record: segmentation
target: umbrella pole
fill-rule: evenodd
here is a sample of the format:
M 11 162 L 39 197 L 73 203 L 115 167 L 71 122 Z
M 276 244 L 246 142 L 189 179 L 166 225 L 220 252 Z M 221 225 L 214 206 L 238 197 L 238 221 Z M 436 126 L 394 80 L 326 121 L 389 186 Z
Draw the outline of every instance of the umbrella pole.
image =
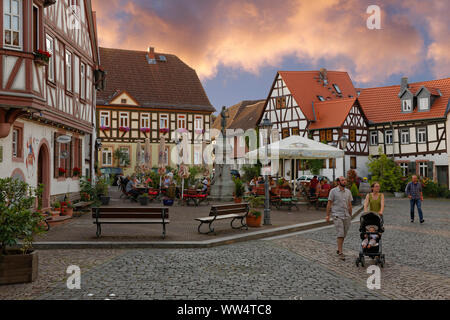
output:
M 182 185 L 181 200 L 181 204 L 183 204 L 184 194 L 184 178 L 182 178 Z

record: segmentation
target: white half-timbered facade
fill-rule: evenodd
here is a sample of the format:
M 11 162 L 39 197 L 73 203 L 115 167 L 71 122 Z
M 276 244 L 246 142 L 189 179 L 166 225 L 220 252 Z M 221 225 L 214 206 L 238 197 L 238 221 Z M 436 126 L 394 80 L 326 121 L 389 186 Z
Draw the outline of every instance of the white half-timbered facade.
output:
M 1 72 L 0 93 L 0 177 L 13 176 L 24 180 L 34 187 L 40 183 L 44 184 L 44 208 L 49 206 L 51 197 L 79 191 L 79 175 L 90 175 L 93 167 L 92 147 L 96 92 L 102 73 L 98 66 L 98 55 L 95 23 L 90 0 L 4 0 L 0 13 L 3 21 L 0 39 L 0 68 Z M 66 136 L 65 143 L 59 136 Z M 46 60 L 43 55 L 50 56 Z

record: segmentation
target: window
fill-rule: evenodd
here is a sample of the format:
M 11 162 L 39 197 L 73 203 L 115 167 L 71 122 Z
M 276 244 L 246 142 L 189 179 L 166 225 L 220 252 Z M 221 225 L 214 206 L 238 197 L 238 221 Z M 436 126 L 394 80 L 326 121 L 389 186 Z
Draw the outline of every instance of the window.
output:
M 18 129 L 14 129 L 13 131 L 12 140 L 12 154 L 14 158 L 19 157 L 19 131 Z
M 283 129 L 282 130 L 282 139 L 287 138 L 285 137 L 289 137 L 290 134 L 289 129 L 290 128 L 285 128 Z
M 417 131 L 417 142 L 420 143 L 426 143 L 427 139 L 426 128 L 418 128 Z
M 354 129 L 350 129 L 349 132 L 349 141 L 354 142 L 356 141 L 356 130 Z
M 100 111 L 100 126 L 103 127 L 110 127 L 110 112 L 108 111 Z
M 378 145 L 378 132 L 376 131 L 371 131 L 370 134 L 370 145 Z
M 326 140 L 328 141 L 332 141 L 333 139 L 333 130 L 329 129 L 331 130 L 327 130 L 326 133 Z
M 427 98 L 420 98 L 419 101 L 419 110 L 428 110 L 429 108 L 429 99 Z
M 276 108 L 279 109 L 285 108 L 285 105 L 286 101 L 285 97 L 277 97 L 276 100 Z
M 80 85 L 81 91 L 80 95 L 81 99 L 85 99 L 86 91 L 86 65 L 83 63 L 81 63 L 80 66 Z
M 119 127 L 129 127 L 129 116 L 128 112 L 120 112 L 119 115 Z
M 203 128 L 203 116 L 195 116 L 195 130 L 202 130 Z
M 202 154 L 201 149 L 195 148 L 194 153 L 194 165 L 201 165 L 202 163 Z
M 51 54 L 51 58 L 50 56 L 49 61 L 47 71 L 48 80 L 53 81 L 54 81 L 54 60 L 53 56 L 54 52 L 54 39 L 50 36 L 47 33 L 46 38 L 46 50 Z
M 325 130 L 321 130 L 320 133 L 320 141 L 325 141 L 326 139 L 326 132 Z
M 21 49 L 22 43 L 22 0 L 3 0 L 3 10 L 4 14 L 3 19 L 3 26 L 4 34 L 3 41 L 5 46 L 16 49 Z
M 405 176 L 409 175 L 408 174 L 408 164 L 407 162 L 403 162 L 399 164 L 402 171 L 402 175 Z
M 36 52 L 39 48 L 39 10 L 37 6 L 33 5 L 32 25 L 32 46 L 33 52 Z
M 141 128 L 150 128 L 150 114 L 148 113 L 141 113 Z
M 335 168 L 336 168 L 336 164 L 334 160 L 336 160 L 332 158 L 330 159 L 329 160 L 329 167 L 330 169 Z
M 322 96 L 318 95 L 317 98 L 321 101 L 325 101 L 325 98 Z
M 352 169 L 356 169 L 357 165 L 356 161 L 356 157 L 350 157 L 350 168 Z
M 428 166 L 427 162 L 419 162 L 419 175 L 422 177 L 427 177 Z
M 300 135 L 299 130 L 299 128 L 292 128 L 292 135 Z
M 335 90 L 338 94 L 341 94 L 342 93 L 340 89 L 337 84 L 333 84 L 333 86 Z
M 404 112 L 409 112 L 413 109 L 411 108 L 412 106 L 412 100 L 408 99 L 407 100 L 403 100 L 403 104 L 401 105 L 403 105 L 402 110 Z
M 402 129 L 401 132 L 401 144 L 409 144 L 410 140 L 409 133 L 409 129 Z
M 386 130 L 385 133 L 385 144 L 392 144 L 393 142 L 393 135 L 392 130 Z
M 121 103 L 124 104 L 128 103 L 127 102 L 127 99 L 121 99 Z
M 130 163 L 130 149 L 127 147 L 121 147 L 120 149 L 122 153 L 127 155 L 120 159 L 120 166 L 123 167 L 128 166 Z
M 168 115 L 166 114 L 161 114 L 160 117 L 160 129 L 168 129 Z
M 178 129 L 183 128 L 181 129 L 186 129 L 186 115 L 178 115 L 177 127 Z
M 66 51 L 66 90 L 71 91 L 72 91 L 72 55 L 70 52 Z
M 102 165 L 105 166 L 112 166 L 112 157 L 113 151 L 112 153 L 112 148 L 108 147 L 102 149 Z

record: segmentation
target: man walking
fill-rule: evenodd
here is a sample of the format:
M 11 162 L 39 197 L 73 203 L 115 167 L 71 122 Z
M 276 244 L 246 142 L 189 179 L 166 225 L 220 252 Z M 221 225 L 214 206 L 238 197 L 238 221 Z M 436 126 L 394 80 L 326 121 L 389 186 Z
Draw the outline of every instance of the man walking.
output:
M 338 186 L 332 189 L 330 192 L 328 200 L 326 221 L 330 221 L 330 212 L 333 216 L 333 220 L 337 233 L 337 253 L 342 261 L 346 259 L 343 253 L 343 243 L 346 236 L 351 223 L 352 207 L 351 203 L 353 200 L 351 192 L 346 187 L 347 182 L 345 177 L 342 176 L 338 178 Z
M 405 191 L 406 194 L 410 200 L 410 214 L 412 224 L 414 221 L 414 215 L 415 206 L 417 206 L 420 223 L 424 222 L 422 209 L 421 208 L 421 203 L 423 200 L 422 185 L 418 181 L 418 177 L 415 175 L 412 176 L 412 181 L 407 184 Z

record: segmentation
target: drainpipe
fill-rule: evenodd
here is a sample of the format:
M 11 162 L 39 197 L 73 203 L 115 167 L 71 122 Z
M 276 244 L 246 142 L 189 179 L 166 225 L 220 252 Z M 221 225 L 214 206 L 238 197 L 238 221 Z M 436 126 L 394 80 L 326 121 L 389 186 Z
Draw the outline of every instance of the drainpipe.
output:
M 395 150 L 395 145 L 394 140 L 395 136 L 393 126 L 392 120 L 390 123 L 390 126 L 392 134 L 392 160 L 394 160 Z

